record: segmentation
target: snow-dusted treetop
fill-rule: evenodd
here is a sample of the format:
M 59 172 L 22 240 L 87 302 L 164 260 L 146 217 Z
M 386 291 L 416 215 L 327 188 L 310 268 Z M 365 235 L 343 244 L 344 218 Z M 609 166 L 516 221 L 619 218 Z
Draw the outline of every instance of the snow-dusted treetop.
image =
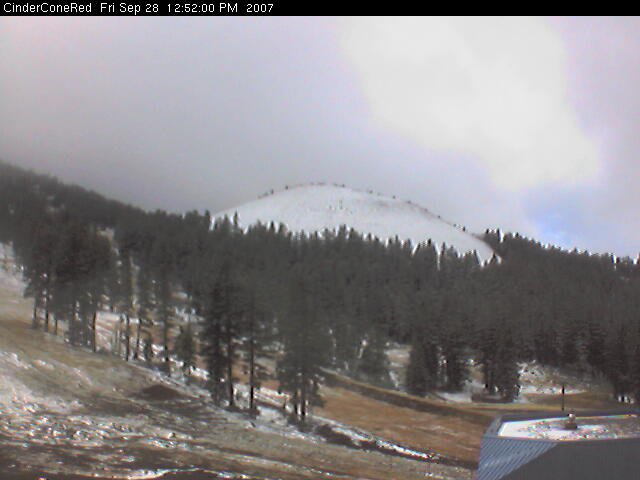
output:
M 260 222 L 266 224 L 273 222 L 277 225 L 283 222 L 291 232 L 321 232 L 327 229 L 334 230 L 343 225 L 354 229 L 363 235 L 372 234 L 383 241 L 396 236 L 401 240 L 410 240 L 414 245 L 425 242 L 430 239 L 438 246 L 444 242 L 448 246 L 452 246 L 461 253 L 476 250 L 481 262 L 490 259 L 494 251 L 483 241 L 473 235 L 433 214 L 426 209 L 411 203 L 373 193 L 360 192 L 348 188 L 331 185 L 305 185 L 290 188 L 271 194 L 237 207 L 215 214 L 216 219 L 226 216 L 232 218 L 237 212 L 240 225 L 246 227 Z

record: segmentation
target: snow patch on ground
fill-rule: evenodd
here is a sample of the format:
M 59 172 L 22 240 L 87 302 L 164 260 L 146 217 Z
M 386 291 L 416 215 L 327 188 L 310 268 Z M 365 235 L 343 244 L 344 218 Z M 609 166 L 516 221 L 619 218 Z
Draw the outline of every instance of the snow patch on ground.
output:
M 594 382 L 587 379 L 580 379 L 557 368 L 541 365 L 536 362 L 521 363 L 519 368 L 520 376 L 519 382 L 520 386 L 519 396 L 515 399 L 515 403 L 530 403 L 529 395 L 543 394 L 550 395 L 560 395 L 562 391 L 562 384 L 565 383 L 565 394 L 578 394 L 589 390 Z M 482 376 L 478 367 L 470 363 L 471 378 L 465 382 L 462 391 L 458 392 L 435 391 L 437 396 L 448 401 L 458 403 L 473 403 L 472 397 L 477 394 L 485 394 L 484 385 L 481 381 Z
M 43 396 L 34 392 L 13 375 L 0 374 L 0 383 L 4 386 L 0 392 L 0 408 L 5 418 L 14 419 L 18 421 L 32 421 L 31 416 L 36 413 L 43 412 L 52 412 L 58 414 L 66 414 L 81 406 L 78 401 L 66 402 L 51 396 Z
M 474 394 L 480 393 L 484 391 L 484 385 L 476 379 L 469 379 L 464 383 L 462 391 L 458 392 L 437 391 L 436 395 L 448 401 L 456 403 L 471 403 L 473 402 L 472 398 Z
M 457 392 L 446 392 L 440 391 L 442 392 L 437 392 L 437 395 L 443 398 L 448 401 L 458 403 L 471 403 L 472 401 L 471 396 L 471 392 L 467 391 Z
M 582 393 L 589 388 L 586 382 L 575 379 L 563 374 L 556 368 L 541 365 L 535 362 L 521 364 L 520 369 L 520 383 L 521 387 L 520 392 L 521 395 L 534 394 L 543 394 L 560 395 L 562 391 L 562 383 L 565 382 L 565 394 L 575 394 Z
M 13 352 L 0 352 L 0 362 L 3 361 L 7 362 L 16 367 L 23 369 L 28 369 L 32 366 L 22 360 L 21 360 L 17 353 Z
M 389 372 L 394 388 L 401 390 L 405 387 L 405 383 L 406 369 L 409 362 L 410 347 L 409 346 L 393 343 L 386 350 L 386 354 L 389 361 Z
M 12 247 L 6 244 L 0 243 L 0 288 L 14 294 L 21 296 L 24 291 L 25 283 L 22 278 L 22 272 L 20 267 L 16 265 L 13 249 Z

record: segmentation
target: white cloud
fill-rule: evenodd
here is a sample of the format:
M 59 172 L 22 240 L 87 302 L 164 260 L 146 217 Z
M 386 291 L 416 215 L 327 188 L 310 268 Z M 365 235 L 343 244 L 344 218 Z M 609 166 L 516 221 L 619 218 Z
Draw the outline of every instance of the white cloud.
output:
M 516 18 L 469 19 L 462 18 L 349 18 L 341 24 L 341 40 L 344 50 L 354 66 L 377 123 L 413 138 L 431 150 L 455 153 L 473 158 L 485 165 L 493 182 L 502 189 L 515 190 L 551 183 L 574 184 L 594 178 L 599 166 L 596 147 L 581 131 L 566 95 L 567 77 L 564 44 L 544 19 Z

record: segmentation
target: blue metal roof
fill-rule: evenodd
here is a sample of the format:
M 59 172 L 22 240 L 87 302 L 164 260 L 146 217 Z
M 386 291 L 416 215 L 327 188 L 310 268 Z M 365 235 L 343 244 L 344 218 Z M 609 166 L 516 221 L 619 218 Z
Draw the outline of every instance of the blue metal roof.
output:
M 489 480 L 561 478 L 579 478 L 600 480 L 609 476 L 609 472 L 618 472 L 610 478 L 640 480 L 637 471 L 637 460 L 640 456 L 640 438 L 612 439 L 601 439 L 578 441 L 559 441 L 543 438 L 528 438 L 524 439 L 506 436 L 500 436 L 499 431 L 503 422 L 537 419 L 552 418 L 567 414 L 564 412 L 524 412 L 515 414 L 506 414 L 496 418 L 486 431 L 482 441 L 479 464 L 476 476 L 476 480 Z M 620 410 L 581 412 L 582 415 L 594 415 L 609 416 L 617 414 L 638 414 L 638 408 Z
M 477 474 L 477 480 L 497 480 L 501 479 L 518 468 L 554 448 L 557 444 L 553 442 L 536 441 L 526 440 L 518 440 L 510 438 L 505 438 L 485 437 L 482 443 L 481 449 L 479 466 Z

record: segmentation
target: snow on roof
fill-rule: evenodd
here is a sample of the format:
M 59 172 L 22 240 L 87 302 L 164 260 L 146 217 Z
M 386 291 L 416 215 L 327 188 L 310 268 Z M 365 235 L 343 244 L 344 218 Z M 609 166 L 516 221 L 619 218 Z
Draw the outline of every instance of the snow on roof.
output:
M 615 415 L 602 415 L 576 416 L 577 429 L 564 428 L 569 417 L 536 418 L 523 420 L 509 420 L 502 422 L 497 432 L 497 436 L 522 439 L 533 439 L 559 441 L 577 441 L 607 439 L 640 438 L 640 417 L 636 414 L 619 414 Z

